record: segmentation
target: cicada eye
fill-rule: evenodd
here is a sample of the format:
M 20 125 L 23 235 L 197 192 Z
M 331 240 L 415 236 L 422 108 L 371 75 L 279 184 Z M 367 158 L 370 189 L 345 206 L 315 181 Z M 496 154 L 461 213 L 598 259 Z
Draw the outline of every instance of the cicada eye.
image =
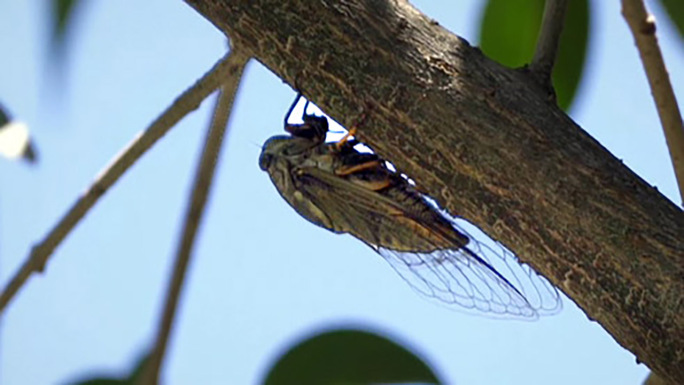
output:
M 273 156 L 272 154 L 266 153 L 262 153 L 259 159 L 259 165 L 260 167 L 263 171 L 267 171 L 271 163 Z

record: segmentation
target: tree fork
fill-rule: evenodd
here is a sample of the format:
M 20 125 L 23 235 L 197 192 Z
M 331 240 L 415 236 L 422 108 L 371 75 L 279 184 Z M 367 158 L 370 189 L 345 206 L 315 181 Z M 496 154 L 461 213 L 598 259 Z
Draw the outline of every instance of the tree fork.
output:
M 625 166 L 553 104 L 524 72 L 501 66 L 403 1 L 357 0 L 304 2 L 216 0 L 186 0 L 190 5 L 284 81 L 297 85 L 307 97 L 340 123 L 350 127 L 364 110 L 370 114 L 356 136 L 417 181 L 420 186 L 453 214 L 464 217 L 507 246 L 558 286 L 620 343 L 653 370 L 674 383 L 684 383 L 684 218 L 683 211 Z

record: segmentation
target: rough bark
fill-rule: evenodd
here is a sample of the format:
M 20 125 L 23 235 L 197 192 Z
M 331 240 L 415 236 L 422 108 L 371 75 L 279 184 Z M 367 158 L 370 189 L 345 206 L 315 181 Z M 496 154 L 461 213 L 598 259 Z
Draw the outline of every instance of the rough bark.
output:
M 356 135 L 407 174 L 452 213 L 467 218 L 514 251 L 559 287 L 621 344 L 657 373 L 675 383 L 684 383 L 684 215 L 680 209 L 626 167 L 547 99 L 523 71 L 505 68 L 484 57 L 481 52 L 402 1 L 362 0 L 280 1 L 186 0 L 190 5 L 290 85 L 296 83 L 305 95 L 340 123 L 350 127 L 365 108 L 370 115 Z

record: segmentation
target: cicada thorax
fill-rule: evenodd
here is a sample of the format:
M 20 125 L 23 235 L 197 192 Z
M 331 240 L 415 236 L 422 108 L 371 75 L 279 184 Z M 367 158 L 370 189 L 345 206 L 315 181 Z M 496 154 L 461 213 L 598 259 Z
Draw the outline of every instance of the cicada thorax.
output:
M 467 245 L 469 240 L 465 235 L 455 230 L 450 221 L 437 212 L 424 199 L 412 186 L 406 183 L 400 183 L 379 193 L 398 203 L 403 207 L 403 214 L 396 217 L 398 229 L 400 223 L 406 230 L 406 236 L 395 233 L 392 239 L 392 245 L 378 245 L 399 251 L 427 253 L 437 250 L 454 249 L 459 249 Z
M 387 167 L 387 162 L 374 153 L 360 152 L 355 149 L 357 143 L 354 139 L 341 143 L 326 143 L 326 152 L 329 157 L 330 171 L 336 176 L 360 187 L 365 191 L 377 195 L 377 210 L 386 211 L 379 218 L 380 223 L 369 221 L 370 225 L 363 226 L 360 222 L 349 231 L 358 238 L 377 247 L 381 247 L 404 252 L 430 252 L 441 249 L 458 249 L 468 244 L 468 238 L 454 229 L 450 222 L 431 206 L 406 178 Z M 386 218 L 392 218 L 391 222 Z
M 387 167 L 387 163 L 376 154 L 358 151 L 356 147 L 359 142 L 347 135 L 339 142 L 328 143 L 324 142 L 329 129 L 327 117 L 307 114 L 308 100 L 304 106 L 303 123 L 293 124 L 288 122 L 296 105 L 302 97 L 299 93 L 285 116 L 285 130 L 292 135 L 292 143 L 282 148 L 279 155 L 286 155 L 291 168 L 293 190 L 286 193 L 280 188 L 281 193 L 296 210 L 313 222 L 336 232 L 348 232 L 365 242 L 374 246 L 409 252 L 429 252 L 440 249 L 459 249 L 468 243 L 468 238 L 454 229 L 450 222 L 424 200 L 422 195 L 401 175 Z M 299 199 L 307 189 L 310 196 L 312 191 L 325 188 L 323 184 L 311 187 L 320 181 L 306 175 L 310 169 L 320 170 L 341 183 L 333 183 L 337 192 L 347 201 L 333 202 L 322 199 L 314 203 Z M 345 205 L 363 207 L 364 217 L 346 216 L 334 208 Z M 379 213 L 378 218 L 373 218 L 373 213 Z M 342 190 L 346 189 L 351 190 L 346 194 Z M 300 190 L 297 195 L 294 190 Z M 350 134 L 356 129 L 352 128 Z

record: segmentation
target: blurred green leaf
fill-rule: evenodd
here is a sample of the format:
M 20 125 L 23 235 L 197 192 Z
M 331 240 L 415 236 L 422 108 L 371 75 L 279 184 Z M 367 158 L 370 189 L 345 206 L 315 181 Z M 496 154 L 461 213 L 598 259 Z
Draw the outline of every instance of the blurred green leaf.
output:
M 131 384 L 136 384 L 140 382 L 138 381 L 142 376 L 147 365 L 149 361 L 150 356 L 149 352 L 140 358 L 131 372 L 129 376 L 127 381 Z
M 481 49 L 486 55 L 504 65 L 515 68 L 524 66 L 530 62 L 533 56 L 541 22 L 545 0 L 489 0 L 485 7 L 480 28 L 480 41 Z M 552 78 L 559 106 L 565 110 L 570 107 L 580 81 L 586 56 L 589 30 L 589 6 L 587 0 L 570 0 L 568 7 L 564 29 L 562 33 L 557 60 L 555 64 Z
M 384 337 L 364 331 L 354 330 L 335 330 L 307 339 L 293 347 L 277 360 L 266 377 L 264 385 L 284 385 L 297 384 L 301 385 L 364 384 L 418 383 L 439 384 L 437 377 L 427 364 L 407 349 Z
M 1 128 L 7 124 L 10 120 L 10 115 L 5 109 L 1 103 L 0 105 L 0 128 Z
M 91 378 L 83 380 L 79 380 L 76 382 L 69 382 L 69 384 L 76 385 L 134 385 L 139 384 L 138 380 L 147 362 L 149 356 L 147 354 L 137 361 L 133 369 L 127 374 L 123 376 L 104 375 L 98 376 L 85 376 Z
M 532 58 L 543 12 L 544 0 L 489 0 L 485 6 L 480 28 L 480 45 L 482 50 L 486 55 L 504 65 L 511 67 L 520 67 L 528 63 Z
M 570 107 L 582 76 L 587 50 L 589 35 L 589 5 L 587 0 L 570 0 L 568 7 L 564 29 L 562 33 L 558 55 L 553 74 L 553 82 L 556 93 L 558 104 L 562 109 L 566 110 Z
M 684 38 L 684 0 L 660 0 L 669 17 L 673 22 L 678 30 L 679 31 L 680 37 Z
M 78 0 L 52 0 L 51 16 L 53 21 L 52 39 L 54 48 L 58 50 L 62 47 L 66 33 L 69 27 L 75 9 L 80 1 Z

